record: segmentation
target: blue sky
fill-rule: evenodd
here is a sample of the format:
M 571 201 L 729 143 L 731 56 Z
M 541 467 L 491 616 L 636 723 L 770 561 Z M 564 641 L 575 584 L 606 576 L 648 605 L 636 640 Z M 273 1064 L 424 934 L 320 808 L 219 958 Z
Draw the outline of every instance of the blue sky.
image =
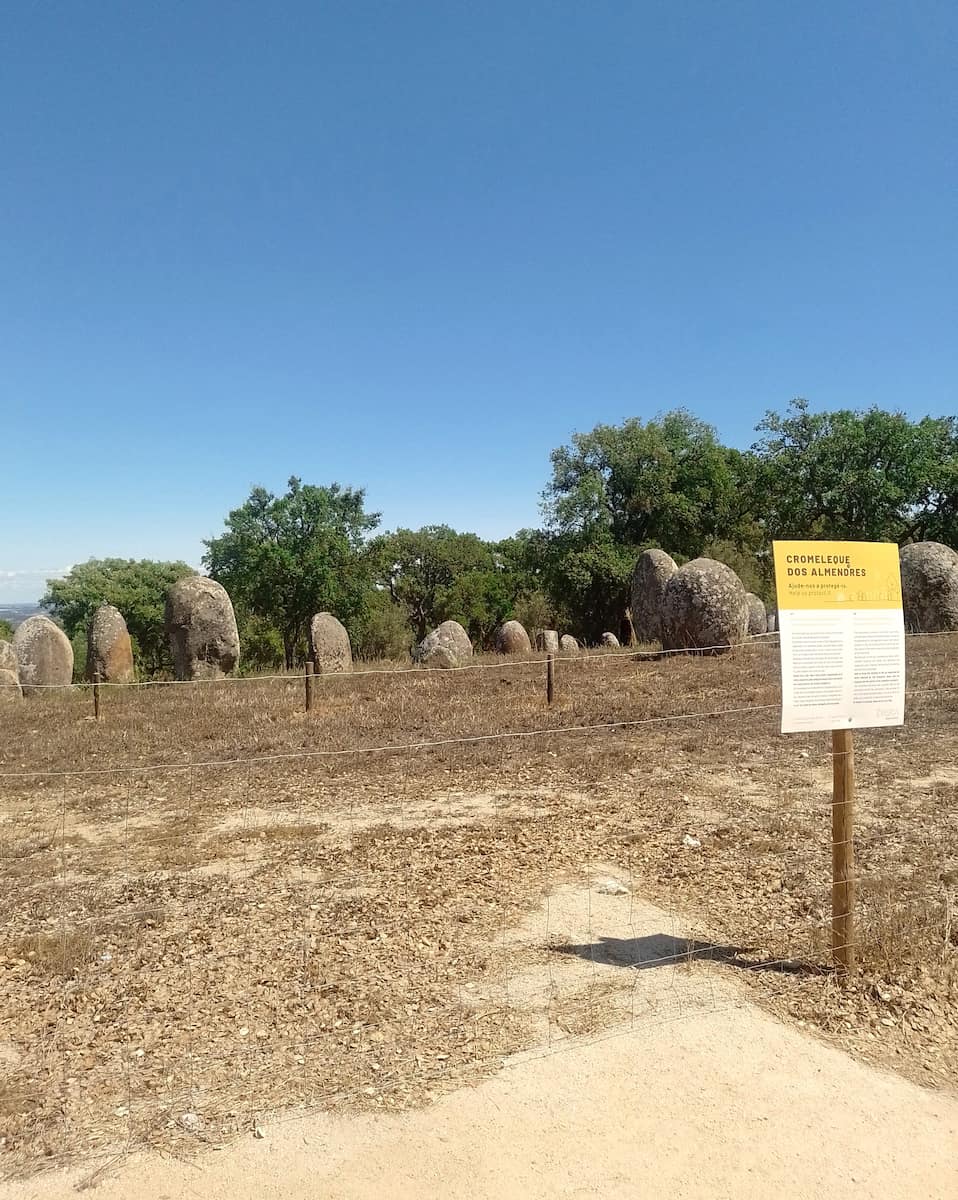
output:
M 279 491 L 290 474 L 364 487 L 387 528 L 441 521 L 495 537 L 536 522 L 551 451 L 575 430 L 686 405 L 742 446 L 765 410 L 804 394 L 816 408 L 877 404 L 919 414 L 957 411 L 958 5 L 943 3 L 775 3 L 431 2 L 126 4 L 5 4 L 0 39 L 0 393 L 4 442 L 0 602 L 36 598 L 45 573 L 95 555 L 199 559 L 202 543 L 256 483 Z

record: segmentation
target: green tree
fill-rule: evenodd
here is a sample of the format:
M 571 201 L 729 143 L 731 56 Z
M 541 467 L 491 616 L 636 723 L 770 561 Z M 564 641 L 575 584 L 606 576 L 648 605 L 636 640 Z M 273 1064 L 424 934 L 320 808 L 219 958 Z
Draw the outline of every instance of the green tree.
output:
M 378 526 L 379 514 L 365 512 L 365 491 L 332 484 L 328 486 L 304 485 L 297 477 L 291 477 L 286 494 L 278 497 L 259 487 L 253 489 L 244 504 L 227 515 L 225 533 L 207 541 L 203 561 L 212 577 L 225 586 L 235 604 L 246 613 L 269 621 L 281 634 L 286 668 L 294 667 L 298 649 L 304 642 L 312 615 L 321 610 L 333 612 L 352 633 L 361 623 L 371 587 L 368 557 L 364 552 L 365 536 Z
M 514 535 L 495 544 L 494 550 L 496 561 L 500 567 L 514 578 L 519 595 L 544 591 L 546 568 L 552 557 L 554 550 L 555 535 L 545 530 L 525 528 L 520 530 Z
M 515 615 L 530 631 L 552 627 L 571 632 L 585 642 L 597 642 L 606 629 L 627 638 L 629 628 L 626 616 L 630 598 L 631 575 L 638 551 L 627 543 L 617 542 L 608 527 L 601 523 L 593 523 L 589 529 L 559 531 L 523 530 L 498 545 L 498 552 L 516 578 Z
M 754 468 L 750 455 L 721 445 L 713 428 L 681 409 L 646 422 L 634 417 L 617 426 L 597 425 L 591 432 L 574 435 L 570 444 L 552 451 L 552 476 L 542 500 L 549 530 L 586 539 L 575 543 L 580 553 L 589 541 L 603 537 L 609 544 L 637 549 L 655 544 L 682 558 L 695 557 L 708 542 L 719 537 L 737 541 L 750 527 L 751 480 Z
M 617 426 L 598 425 L 591 432 L 574 435 L 570 444 L 552 451 L 552 477 L 542 497 L 547 530 L 521 537 L 526 573 L 551 600 L 558 624 L 586 640 L 598 640 L 605 630 L 629 637 L 628 611 L 631 575 L 638 553 L 651 546 L 662 547 L 681 561 L 699 555 L 716 540 L 750 552 L 762 543 L 762 529 L 753 512 L 758 465 L 754 454 L 723 446 L 713 428 L 681 409 L 645 422 L 634 417 Z
M 462 624 L 475 644 L 488 649 L 493 645 L 497 627 L 513 615 L 516 593 L 514 579 L 501 569 L 493 568 L 486 570 L 472 570 L 457 576 L 442 597 L 437 614 L 440 620 L 453 619 Z
M 385 590 L 373 589 L 365 616 L 353 644 L 354 655 L 366 660 L 391 659 L 407 660 L 413 641 L 413 631 L 405 611 L 393 601 Z
M 954 418 L 926 418 L 914 423 L 902 413 L 872 408 L 866 411 L 811 412 L 805 399 L 796 399 L 785 414 L 770 412 L 756 430 L 765 435 L 754 447 L 760 463 L 759 486 L 766 499 L 764 519 L 768 536 L 902 541 L 931 536 L 954 536 L 958 494 L 958 427 Z
M 268 620 L 247 612 L 240 608 L 237 614 L 237 619 L 241 650 L 240 670 L 245 674 L 252 674 L 275 671 L 282 668 L 285 662 L 284 646 L 280 633 Z
M 481 641 L 487 635 L 489 623 L 510 606 L 502 598 L 508 591 L 508 583 L 498 577 L 501 570 L 494 545 L 471 533 L 460 533 L 443 524 L 415 530 L 402 529 L 379 536 L 370 543 L 369 553 L 377 581 L 388 593 L 393 602 L 406 613 L 419 641 L 431 628 L 446 619 L 458 619 L 474 638 Z
M 927 475 L 900 541 L 936 540 L 958 549 L 958 417 L 951 416 L 943 418 L 927 418 L 920 422 L 929 445 Z
M 528 633 L 534 644 L 537 636 L 542 630 L 556 628 L 557 621 L 552 603 L 546 593 L 537 589 L 529 591 L 523 591 L 517 596 L 513 611 L 513 617 L 521 623 Z
M 86 677 L 86 671 L 88 647 L 87 632 L 82 629 L 78 629 L 71 639 L 72 646 L 74 654 L 73 675 L 74 680 L 78 682 L 84 681 Z
M 13 637 L 14 631 L 12 624 L 4 619 L 0 619 L 0 640 L 10 641 Z
M 591 534 L 560 533 L 552 542 L 544 570 L 547 593 L 551 599 L 559 628 L 572 633 L 581 641 L 596 644 L 606 630 L 626 637 L 626 615 L 630 603 L 631 577 L 637 556 L 634 547 L 615 541 L 607 532 L 595 531 Z
M 124 615 L 131 637 L 137 666 L 143 674 L 150 675 L 167 670 L 172 666 L 164 629 L 164 612 L 167 593 L 175 581 L 196 572 L 183 562 L 161 562 L 150 560 L 92 559 L 73 567 L 63 579 L 47 581 L 47 592 L 39 603 L 60 622 L 71 639 L 85 635 L 90 618 L 101 603 L 111 603 Z

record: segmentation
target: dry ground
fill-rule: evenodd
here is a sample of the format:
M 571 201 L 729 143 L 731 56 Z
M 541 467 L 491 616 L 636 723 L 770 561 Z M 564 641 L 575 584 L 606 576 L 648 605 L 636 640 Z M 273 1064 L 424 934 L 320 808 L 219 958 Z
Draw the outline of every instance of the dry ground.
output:
M 547 1037 L 586 1033 L 622 1019 L 621 1005 L 592 974 L 585 989 L 560 970 L 570 957 L 635 966 L 636 947 L 591 936 L 577 943 L 557 920 L 531 942 L 511 933 L 562 886 L 595 897 L 599 864 L 634 895 L 675 915 L 675 925 L 655 933 L 656 957 L 745 980 L 759 1002 L 926 1084 L 954 1088 L 958 1080 L 958 858 L 956 637 L 909 641 L 909 700 L 905 727 L 856 734 L 862 973 L 844 986 L 827 971 L 831 763 L 827 735 L 779 736 L 777 650 L 757 642 L 727 657 L 643 660 L 611 655 L 560 663 L 557 705 L 545 706 L 543 665 L 495 663 L 483 671 L 386 673 L 321 679 L 312 713 L 303 713 L 301 679 L 105 690 L 103 722 L 92 722 L 89 692 L 52 693 L 0 709 L 0 972 L 0 1143 L 8 1172 L 140 1145 L 187 1148 L 223 1141 L 279 1109 L 408 1108 L 489 1071 L 508 1055 Z M 409 744 L 488 735 L 489 740 L 404 749 Z M 548 981 L 534 997 L 522 982 L 533 968 Z
M 174 1156 L 143 1152 L 0 1184 L 0 1200 L 63 1200 L 94 1184 L 98 1200 L 168 1200 L 179 1196 L 209 1200 L 422 1200 L 582 1200 L 602 1196 L 680 1200 L 768 1200 L 831 1200 L 835 1195 L 903 1200 L 953 1200 L 958 1164 L 958 1098 L 868 1066 L 750 1004 L 735 972 L 702 969 L 701 962 L 662 964 L 664 928 L 685 939 L 689 934 L 667 913 L 626 893 L 603 891 L 600 873 L 589 890 L 575 884 L 558 887 L 508 935 L 524 952 L 524 969 L 509 981 L 509 1003 L 527 1005 L 534 1044 L 476 1086 L 454 1090 L 431 1105 L 398 1112 L 318 1112 L 264 1122 L 260 1139 L 249 1135 L 216 1152 Z M 604 941 L 602 955 L 545 957 L 534 952 L 559 928 L 581 947 Z M 576 1037 L 556 1021 L 591 1014 L 616 1025 Z M 481 1005 L 492 999 L 484 985 L 468 993 Z

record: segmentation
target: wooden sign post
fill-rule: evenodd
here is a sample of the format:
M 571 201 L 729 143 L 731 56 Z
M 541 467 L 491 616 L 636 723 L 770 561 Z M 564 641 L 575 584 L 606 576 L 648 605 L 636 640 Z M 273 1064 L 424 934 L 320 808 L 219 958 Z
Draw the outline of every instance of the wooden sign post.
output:
M 783 734 L 831 731 L 833 760 L 831 957 L 836 970 L 845 977 L 856 968 L 855 921 L 856 883 L 854 844 L 855 771 L 852 729 L 902 725 L 904 721 L 905 641 L 899 554 L 897 544 L 835 541 L 774 541 L 773 546 L 780 638 Z
M 832 956 L 835 967 L 844 975 L 855 971 L 855 910 L 856 886 L 854 848 L 854 804 L 855 772 L 852 730 L 846 728 L 832 731 L 833 777 L 832 822 L 832 919 L 831 936 Z

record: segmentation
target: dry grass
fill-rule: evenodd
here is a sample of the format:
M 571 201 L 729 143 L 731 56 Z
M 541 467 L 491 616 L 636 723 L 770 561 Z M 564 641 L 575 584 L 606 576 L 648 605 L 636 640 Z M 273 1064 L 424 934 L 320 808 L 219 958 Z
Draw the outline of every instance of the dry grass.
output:
M 121 1145 L 217 1142 L 250 1125 L 258 1112 L 318 1104 L 390 1107 L 418 1103 L 530 1043 L 529 1015 L 518 1005 L 464 1003 L 465 987 L 493 990 L 523 966 L 505 936 L 556 885 L 597 860 L 616 864 L 637 894 L 679 914 L 716 942 L 749 948 L 722 967 L 749 982 L 757 999 L 927 1083 L 957 1084 L 958 691 L 912 697 L 905 728 L 857 734 L 862 974 L 844 987 L 827 970 L 830 757 L 827 735 L 779 736 L 777 710 L 410 750 L 352 751 L 461 737 L 651 719 L 778 703 L 776 650 L 757 643 L 726 657 L 634 662 L 626 656 L 559 662 L 558 704 L 545 708 L 543 663 L 470 672 L 320 678 L 314 711 L 304 714 L 302 680 L 105 690 L 103 723 L 94 724 L 85 691 L 36 697 L 4 710 L 3 772 L 90 769 L 99 775 L 0 779 L 2 879 L 0 1085 L 0 1135 L 10 1170 Z M 909 642 L 909 688 L 923 690 L 953 687 L 958 639 Z M 556 1023 L 578 1034 L 609 1020 L 609 1007 L 595 999 L 556 1010 Z

